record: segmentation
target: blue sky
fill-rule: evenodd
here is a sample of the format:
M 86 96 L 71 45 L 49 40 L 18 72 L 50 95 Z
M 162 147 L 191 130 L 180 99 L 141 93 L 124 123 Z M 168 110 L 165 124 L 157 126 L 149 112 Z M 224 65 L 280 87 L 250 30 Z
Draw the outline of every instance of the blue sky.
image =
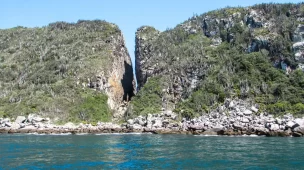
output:
M 208 11 L 221 8 L 228 6 L 247 6 L 262 3 L 274 2 L 279 3 L 291 2 L 295 3 L 302 2 L 299 0 L 249 0 L 177 0 L 152 0 L 150 1 L 138 0 L 69 0 L 1 0 L 0 5 L 0 29 L 10 28 L 12 27 L 19 26 L 34 27 L 47 25 L 52 22 L 60 21 L 75 22 L 80 19 L 100 19 L 117 24 L 123 32 L 129 52 L 134 63 L 134 46 L 135 32 L 137 28 L 143 25 L 148 25 L 153 26 L 158 30 L 163 31 L 167 28 L 171 28 L 193 16 L 193 14 L 201 14 Z

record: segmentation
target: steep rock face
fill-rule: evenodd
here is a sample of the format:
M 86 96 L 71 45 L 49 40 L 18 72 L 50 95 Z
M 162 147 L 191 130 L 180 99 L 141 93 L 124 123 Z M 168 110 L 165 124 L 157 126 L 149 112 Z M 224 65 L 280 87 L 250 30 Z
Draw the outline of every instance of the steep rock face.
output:
M 60 118 L 57 120 L 86 121 L 109 121 L 112 117 L 119 118 L 124 114 L 125 108 L 125 101 L 129 101 L 134 94 L 135 85 L 130 57 L 126 48 L 123 36 L 118 27 L 114 24 L 99 20 L 89 21 L 81 20 L 76 23 L 57 22 L 41 28 L 30 28 L 18 27 L 0 31 L 0 100 L 1 104 L 0 109 L 0 116 L 3 115 L 11 117 L 15 115 L 24 115 L 34 113 L 53 118 Z
M 177 40 L 172 39 L 171 42 L 166 42 L 166 40 L 169 36 L 156 30 L 152 27 L 146 26 L 139 28 L 136 34 L 136 39 L 135 64 L 138 87 L 140 90 L 144 85 L 149 77 L 153 77 L 159 75 L 165 76 L 166 85 L 162 86 L 163 90 L 169 95 L 167 100 L 173 100 L 173 102 L 180 100 L 183 96 L 187 96 L 196 86 L 199 78 L 203 77 L 205 73 L 204 69 L 210 66 L 205 63 L 195 63 L 195 61 L 190 61 L 186 63 L 179 63 L 179 58 L 182 58 L 184 55 L 176 53 L 171 53 L 170 49 L 167 47 L 169 43 L 174 46 L 176 46 L 172 48 L 187 48 L 185 47 L 179 47 L 172 44 Z M 190 34 L 194 34 L 195 30 L 189 30 Z M 171 67 L 177 65 L 182 66 L 181 68 Z M 194 45 L 196 46 L 204 45 L 199 43 Z M 198 50 L 193 50 L 196 52 Z
M 303 4 L 262 4 L 251 7 L 243 8 L 227 8 L 209 12 L 199 16 L 195 16 L 172 29 L 160 32 L 151 27 L 142 27 L 137 30 L 136 37 L 136 43 L 135 64 L 138 84 L 138 88 L 142 89 L 146 86 L 145 90 L 151 91 L 149 79 L 153 77 L 159 77 L 161 92 L 156 92 L 163 103 L 173 103 L 173 107 L 168 109 L 177 109 L 177 111 L 185 112 L 205 112 L 208 107 L 220 102 L 229 97 L 248 98 L 270 108 L 269 103 L 275 105 L 283 101 L 293 105 L 302 102 L 302 97 L 288 95 L 294 93 L 286 86 L 294 86 L 300 94 L 301 85 L 292 77 L 302 75 L 297 69 L 303 69 L 302 58 L 303 45 L 302 28 Z M 146 92 L 140 92 L 134 103 L 134 108 L 137 101 L 149 101 L 140 95 Z M 278 83 L 284 86 L 285 94 L 276 91 Z M 267 110 L 273 113 L 292 111 L 288 109 Z M 268 76 L 270 72 L 275 73 L 277 77 Z
M 293 48 L 295 52 L 295 59 L 301 62 L 304 62 L 304 37 L 303 39 L 304 35 L 304 25 L 300 24 L 299 24 L 296 29 L 293 36 L 294 40 Z M 302 21 L 303 20 L 304 22 L 304 17 L 300 17 L 299 16 L 298 21 Z
M 95 81 L 93 80 L 89 80 L 89 87 L 94 88 L 98 90 L 103 91 L 108 95 L 108 105 L 114 112 L 113 118 L 121 118 L 126 110 L 126 106 L 124 102 L 128 102 L 134 95 L 135 86 L 135 82 L 133 76 L 133 71 L 132 66 L 131 59 L 125 46 L 123 35 L 121 33 L 115 37 L 111 37 L 110 41 L 111 45 L 109 50 L 112 51 L 111 55 L 112 59 L 112 63 L 109 63 L 109 69 L 105 71 L 104 70 L 98 73 L 97 73 Z
M 154 70 L 153 66 L 152 66 L 147 63 L 151 62 L 148 60 L 152 57 L 151 54 L 152 50 L 153 52 L 153 47 L 151 43 L 150 42 L 158 36 L 160 32 L 156 30 L 152 27 L 144 26 L 137 30 L 136 35 L 135 42 L 136 46 L 135 50 L 136 56 L 135 64 L 136 76 L 138 84 L 139 89 L 143 86 L 146 81 L 148 76 L 153 74 L 153 70 Z

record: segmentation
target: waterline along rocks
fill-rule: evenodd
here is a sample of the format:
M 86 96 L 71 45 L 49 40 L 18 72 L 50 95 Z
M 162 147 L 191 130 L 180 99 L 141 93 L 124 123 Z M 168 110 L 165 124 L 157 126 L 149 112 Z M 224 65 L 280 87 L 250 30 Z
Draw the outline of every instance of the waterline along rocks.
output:
M 86 121 L 95 122 L 100 120 L 105 121 L 110 121 L 113 119 L 119 119 L 123 116 L 126 109 L 126 103 L 131 99 L 134 94 L 135 86 L 131 61 L 130 57 L 126 48 L 123 36 L 117 25 L 99 20 L 90 21 L 84 20 L 80 20 L 76 23 L 56 22 L 40 28 L 33 28 L 17 27 L 0 31 L 0 116 L 15 117 L 19 115 L 38 114 L 62 121 Z
M 207 115 L 203 115 L 196 118 L 187 120 L 184 118 L 181 119 L 176 113 L 169 111 L 164 111 L 158 114 L 149 114 L 146 116 L 139 116 L 133 119 L 126 120 L 128 121 L 120 125 L 112 123 L 106 123 L 98 122 L 94 127 L 90 124 L 82 124 L 76 125 L 70 122 L 63 125 L 55 125 L 51 123 L 49 118 L 43 118 L 36 115 L 29 115 L 27 118 L 23 116 L 19 116 L 12 122 L 7 118 L 0 118 L 0 133 L 28 133 L 51 134 L 69 133 L 73 134 L 86 133 L 98 134 L 103 133 L 144 133 L 167 134 L 184 134 L 207 135 L 253 135 L 276 136 L 290 136 L 299 137 L 304 136 L 304 118 L 296 118 L 291 115 L 284 115 L 280 117 L 275 117 L 259 111 L 259 109 L 242 100 L 226 100 L 225 103 L 214 110 Z

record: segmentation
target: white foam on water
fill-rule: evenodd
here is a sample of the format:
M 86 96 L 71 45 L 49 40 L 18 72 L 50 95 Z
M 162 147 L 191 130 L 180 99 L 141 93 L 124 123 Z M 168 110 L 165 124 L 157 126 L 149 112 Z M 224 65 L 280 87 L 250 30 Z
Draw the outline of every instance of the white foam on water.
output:
M 99 133 L 94 135 L 136 135 L 149 134 L 153 134 L 151 133 Z
M 195 136 L 212 137 L 215 136 L 220 137 L 267 137 L 264 135 L 259 135 L 261 136 L 257 135 L 248 135 L 244 134 L 246 135 L 192 135 Z
M 89 135 L 89 133 L 77 133 L 74 135 Z
M 47 135 L 43 133 L 32 132 L 34 133 L 28 133 L 28 135 Z
M 55 134 L 48 134 L 50 135 L 54 135 L 54 136 L 58 135 L 59 136 L 72 135 L 72 133 L 57 133 L 59 134 L 53 133 Z
M 267 137 L 264 135 L 259 135 L 261 136 L 253 134 L 249 135 L 245 135 L 247 134 L 241 136 L 244 137 Z
M 192 136 L 197 136 L 208 137 L 221 136 L 219 135 L 194 135 Z
M 98 136 L 105 135 L 116 135 L 113 133 L 96 133 L 98 134 L 93 134 Z M 118 134 L 117 133 L 117 135 L 118 135 Z
M 144 133 L 124 133 L 127 134 L 138 135 L 142 135 Z M 151 134 L 152 134 L 152 133 L 151 132 Z
M 29 135 L 38 135 L 38 133 L 36 132 L 32 133 L 26 133 Z

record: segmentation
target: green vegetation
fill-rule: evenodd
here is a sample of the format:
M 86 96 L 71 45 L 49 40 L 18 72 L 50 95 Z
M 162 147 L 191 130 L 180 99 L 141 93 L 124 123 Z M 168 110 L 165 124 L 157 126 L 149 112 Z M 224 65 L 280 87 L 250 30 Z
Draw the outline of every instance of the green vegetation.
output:
M 132 102 L 130 105 L 127 113 L 127 117 L 131 116 L 146 115 L 150 113 L 156 113 L 160 111 L 162 106 L 162 86 L 161 82 L 162 80 L 161 78 L 156 76 L 149 79 L 142 89 L 141 89 L 137 95 L 133 97 Z
M 215 10 L 208 13 L 210 15 L 216 17 L 228 17 L 232 15 L 237 13 L 244 14 L 246 12 L 244 8 L 242 7 L 226 7 L 226 8 L 218 10 Z
M 157 34 L 160 32 L 158 31 L 153 27 L 147 26 L 143 26 L 141 27 L 137 30 L 141 30 L 141 32 L 139 32 L 140 34 L 139 36 L 147 38 L 151 38 L 157 36 Z
M 288 112 L 298 114 L 303 114 L 304 93 L 303 86 L 304 74 L 301 70 L 296 70 L 289 75 L 286 75 L 285 72 L 272 66 L 272 65 L 268 58 L 261 53 L 263 52 L 258 52 L 247 54 L 241 53 L 234 47 L 227 44 L 223 44 L 218 47 L 213 57 L 218 59 L 215 68 L 211 69 L 207 77 L 201 83 L 197 91 L 192 94 L 190 98 L 183 102 L 179 103 L 177 111 L 180 110 L 187 110 L 182 112 L 192 117 L 196 113 L 206 112 L 207 108 L 223 102 L 225 98 L 235 97 L 240 98 L 251 98 L 263 106 L 265 106 L 268 112 L 276 115 Z
M 99 121 L 106 122 L 110 121 L 111 119 L 111 112 L 107 104 L 107 99 L 108 99 L 106 95 L 101 93 L 92 93 L 92 91 L 89 91 L 85 93 L 81 92 L 81 100 L 80 105 L 74 106 L 75 107 L 73 111 L 72 110 L 73 115 L 70 117 L 70 121 L 76 122 L 80 120 L 85 121 L 91 123 L 95 123 Z
M 223 103 L 226 98 L 233 98 L 250 99 L 258 103 L 261 109 L 273 114 L 278 115 L 289 113 L 300 115 L 304 115 L 304 73 L 296 68 L 298 64 L 294 57 L 294 52 L 292 48 L 293 40 L 293 35 L 296 28 L 298 13 L 302 13 L 303 9 L 303 4 L 263 4 L 248 8 L 228 8 L 215 11 L 199 16 L 195 16 L 177 27 L 161 33 L 156 39 L 150 40 L 149 44 L 155 49 L 150 54 L 151 57 L 145 64 L 149 66 L 157 66 L 154 70 L 157 74 L 158 79 L 162 79 L 163 89 L 171 89 L 175 94 L 176 83 L 183 87 L 180 98 L 178 94 L 171 95 L 170 101 L 176 104 L 175 111 L 188 118 L 207 113 L 213 108 Z M 150 83 L 154 84 L 153 78 L 149 78 L 147 83 L 141 90 L 138 96 L 134 98 L 132 108 L 135 115 L 156 111 L 150 108 L 149 104 L 153 105 L 153 108 L 159 108 L 162 104 L 162 100 L 166 94 L 151 90 Z M 241 24 L 245 16 L 253 9 L 259 11 L 266 20 L 263 22 L 272 21 L 273 26 L 267 28 L 249 19 Z M 198 81 L 195 88 L 191 89 L 191 82 L 189 79 L 197 76 Z M 281 64 L 282 62 L 293 70 L 289 74 Z M 222 42 L 220 45 L 212 42 L 219 37 Z M 197 32 L 193 32 L 189 31 L 188 25 Z M 233 22 L 227 19 L 233 15 Z M 142 106 L 143 102 L 147 105 Z M 279 60 L 279 64 L 275 62 Z
M 110 120 L 110 111 L 106 106 L 106 99 L 105 95 L 98 91 L 92 96 L 87 94 L 93 93 L 86 87 L 89 79 L 94 79 L 96 75 L 102 72 L 107 72 L 112 62 L 112 50 L 113 48 L 112 40 L 121 34 L 117 26 L 100 20 L 90 21 L 85 21 L 81 20 L 74 24 L 59 22 L 53 23 L 41 28 L 30 28 L 18 27 L 0 31 L 0 116 L 4 115 L 11 117 L 33 113 L 51 117 L 57 117 L 61 120 L 86 121 Z

